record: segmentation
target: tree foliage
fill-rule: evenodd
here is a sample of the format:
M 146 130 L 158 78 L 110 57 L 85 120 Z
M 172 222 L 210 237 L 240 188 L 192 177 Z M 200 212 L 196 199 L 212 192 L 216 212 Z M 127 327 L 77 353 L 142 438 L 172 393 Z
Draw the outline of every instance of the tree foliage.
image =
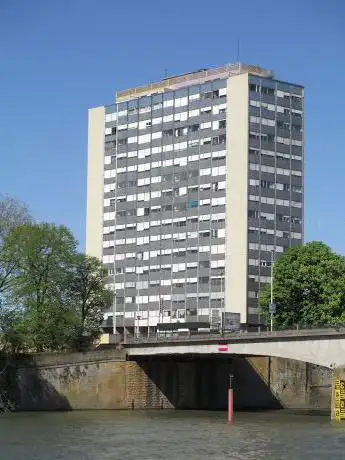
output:
M 32 351 L 61 350 L 90 345 L 99 333 L 104 309 L 108 306 L 111 294 L 105 287 L 106 273 L 102 264 L 98 259 L 91 258 L 77 252 L 77 241 L 66 227 L 46 223 L 36 224 L 25 222 L 13 226 L 4 234 L 0 254 L 0 274 L 6 270 L 6 264 L 12 263 L 13 268 L 6 280 L 7 308 L 3 308 L 0 312 L 1 344 L 4 349 Z M 0 293 L 2 284 L 0 279 Z
M 18 259 L 13 256 L 5 242 L 6 238 L 13 229 L 19 225 L 30 222 L 31 218 L 27 207 L 22 203 L 12 198 L 4 196 L 0 196 L 0 303 L 4 302 L 3 295 L 13 284 L 18 267 Z
M 17 226 L 31 221 L 31 217 L 28 209 L 25 204 L 13 198 L 5 196 L 0 196 L 0 245 L 1 247 L 6 236 L 11 230 Z
M 286 328 L 298 325 L 303 326 L 318 327 L 340 325 L 345 325 L 345 259 L 334 252 L 322 242 L 312 242 L 288 250 L 280 256 L 274 265 L 273 272 L 273 287 L 274 301 L 277 305 L 277 311 L 275 315 L 275 324 L 277 328 Z M 266 286 L 261 292 L 259 301 L 261 314 L 266 324 L 269 323 L 268 305 L 270 301 L 270 286 Z
M 99 335 L 100 331 L 99 326 L 102 320 L 104 311 L 110 306 L 113 297 L 113 293 L 105 287 L 107 276 L 107 271 L 103 265 L 97 258 L 85 256 L 84 254 L 79 254 L 75 257 L 69 283 L 69 290 L 70 302 L 75 315 L 75 342 L 77 346 L 88 341 L 93 340 Z
M 53 303 L 62 303 L 67 280 L 69 267 L 75 254 L 77 242 L 70 231 L 65 227 L 52 224 L 42 223 L 44 224 L 27 224 L 16 227 L 8 236 L 6 241 L 6 245 L 13 258 L 19 261 L 19 273 L 15 287 L 14 294 L 26 305 L 38 312 Z

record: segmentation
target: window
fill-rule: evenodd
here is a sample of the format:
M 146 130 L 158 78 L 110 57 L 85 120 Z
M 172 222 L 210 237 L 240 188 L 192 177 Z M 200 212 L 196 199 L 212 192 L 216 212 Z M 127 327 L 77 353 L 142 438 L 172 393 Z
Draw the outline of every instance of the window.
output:
M 207 276 L 201 276 L 203 277 L 199 277 L 199 284 L 208 284 L 209 282 L 209 277 Z
M 189 111 L 189 115 L 190 119 L 192 117 L 199 116 L 200 114 L 200 109 L 196 109 Z
M 174 206 L 174 210 L 177 212 L 182 212 L 186 210 L 186 203 L 176 203 Z
M 264 94 L 272 96 L 274 96 L 275 92 L 276 91 L 272 88 L 265 87 L 258 84 L 249 84 L 249 89 L 250 91 Z
M 212 176 L 225 175 L 226 173 L 226 167 L 224 166 L 218 166 L 220 167 L 216 167 L 212 168 Z
M 279 120 L 277 122 L 277 128 L 282 129 L 286 129 L 290 130 L 290 123 Z
M 211 139 L 209 136 L 208 138 L 200 139 L 200 145 L 210 145 L 211 143 Z
M 179 122 L 186 121 L 188 117 L 188 112 L 182 112 L 180 113 L 175 113 L 174 118 L 174 120 L 175 122 Z
M 194 125 L 189 125 L 189 132 L 197 132 L 199 129 L 200 125 L 198 124 L 192 124 Z
M 140 135 L 138 138 L 138 144 L 146 143 L 150 142 L 151 138 L 151 134 L 143 134 L 145 135 Z
M 212 138 L 212 145 L 218 145 L 225 144 L 226 142 L 226 135 L 224 134 L 222 135 L 216 136 Z
M 217 198 L 212 198 L 212 206 L 216 206 L 225 205 L 225 197 L 221 197 Z
M 167 130 L 163 130 L 163 137 L 169 137 L 173 136 L 174 132 L 173 133 L 173 129 L 165 129 Z
M 211 248 L 211 254 L 224 254 L 225 252 L 225 245 L 223 244 L 219 244 L 221 245 L 212 245 Z
M 212 107 L 210 106 L 208 107 L 204 107 L 200 109 L 200 113 L 207 114 L 212 112 Z
M 200 94 L 198 93 L 194 94 L 190 94 L 189 96 L 189 100 L 191 101 L 195 100 L 199 100 L 200 98 Z
M 156 132 L 152 133 L 152 140 L 161 138 L 162 136 L 162 132 L 160 131 L 158 132 Z
M 188 207 L 190 208 L 194 208 L 198 207 L 198 201 L 196 200 L 190 200 L 188 203 Z
M 176 128 L 174 131 L 175 138 L 176 137 L 184 136 L 188 134 L 188 127 L 179 127 L 181 128 Z

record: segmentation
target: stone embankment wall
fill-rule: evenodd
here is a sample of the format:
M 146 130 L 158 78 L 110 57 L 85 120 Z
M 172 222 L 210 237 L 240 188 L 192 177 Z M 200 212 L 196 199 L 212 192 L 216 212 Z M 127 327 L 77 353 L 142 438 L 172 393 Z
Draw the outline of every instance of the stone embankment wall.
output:
M 11 371 L 6 380 L 7 393 L 18 410 L 118 409 L 148 409 L 167 408 L 225 410 L 227 402 L 227 393 L 230 372 L 234 375 L 234 397 L 235 409 L 263 409 L 286 408 L 311 410 L 316 409 L 329 411 L 331 406 L 331 370 L 306 363 L 286 359 L 262 357 L 244 358 L 200 358 L 165 357 L 128 362 L 124 351 L 107 349 L 86 353 L 38 355 L 19 359 L 10 366 Z

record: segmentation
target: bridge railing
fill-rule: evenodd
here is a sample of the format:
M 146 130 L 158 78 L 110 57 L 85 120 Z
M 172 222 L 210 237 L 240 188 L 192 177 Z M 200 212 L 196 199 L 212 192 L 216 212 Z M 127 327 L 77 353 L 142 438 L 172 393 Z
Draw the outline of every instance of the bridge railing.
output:
M 137 344 L 176 343 L 190 341 L 190 342 L 207 341 L 212 341 L 216 340 L 223 341 L 227 341 L 232 340 L 237 341 L 252 339 L 276 338 L 293 337 L 300 337 L 332 335 L 345 335 L 345 327 L 335 327 L 333 328 L 298 329 L 253 332 L 239 331 L 241 332 L 203 334 L 166 336 L 155 335 L 145 336 L 128 336 L 123 340 L 119 340 L 124 344 Z

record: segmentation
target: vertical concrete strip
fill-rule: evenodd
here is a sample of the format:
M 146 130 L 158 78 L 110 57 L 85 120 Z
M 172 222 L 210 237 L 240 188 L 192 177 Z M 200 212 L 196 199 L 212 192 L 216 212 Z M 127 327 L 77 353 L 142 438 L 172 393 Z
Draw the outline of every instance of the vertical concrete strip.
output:
M 247 264 L 248 200 L 248 124 L 249 120 L 248 99 L 248 73 L 228 78 L 227 91 L 227 126 L 226 201 L 226 279 L 225 284 L 226 292 L 225 311 L 241 314 L 241 323 L 247 323 Z
M 87 205 L 86 228 L 86 254 L 102 259 L 102 253 L 103 199 L 103 181 L 104 159 L 104 139 L 105 107 L 98 107 L 89 110 L 88 125 L 88 156 L 87 179 Z

